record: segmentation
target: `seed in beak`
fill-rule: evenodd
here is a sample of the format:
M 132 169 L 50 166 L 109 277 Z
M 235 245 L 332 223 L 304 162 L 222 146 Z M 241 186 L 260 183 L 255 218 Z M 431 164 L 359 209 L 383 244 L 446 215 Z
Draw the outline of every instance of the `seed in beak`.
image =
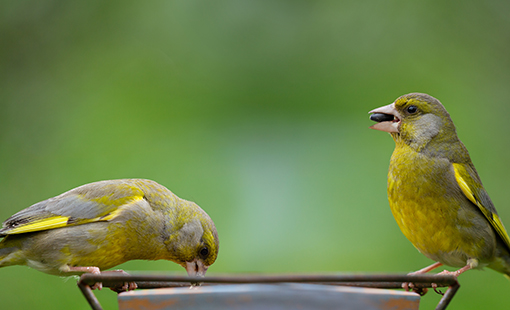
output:
M 389 114 L 379 113 L 375 113 L 371 115 L 370 116 L 370 120 L 378 122 L 392 121 L 394 120 L 394 116 Z

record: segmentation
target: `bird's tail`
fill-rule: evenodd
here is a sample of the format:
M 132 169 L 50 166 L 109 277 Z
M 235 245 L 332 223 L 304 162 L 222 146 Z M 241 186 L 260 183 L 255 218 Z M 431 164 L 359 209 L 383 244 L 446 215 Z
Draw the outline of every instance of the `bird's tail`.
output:
M 10 242 L 10 238 L 8 237 L 4 237 L 4 239 L 0 241 L 0 267 L 15 265 L 19 264 L 18 259 L 19 261 L 19 255 L 16 255 L 20 249 L 17 245 L 16 247 L 17 242 Z
M 491 264 L 488 265 L 488 267 L 503 274 L 509 281 L 510 279 L 510 253 L 508 249 L 500 243 L 499 243 L 496 249 L 495 257 Z

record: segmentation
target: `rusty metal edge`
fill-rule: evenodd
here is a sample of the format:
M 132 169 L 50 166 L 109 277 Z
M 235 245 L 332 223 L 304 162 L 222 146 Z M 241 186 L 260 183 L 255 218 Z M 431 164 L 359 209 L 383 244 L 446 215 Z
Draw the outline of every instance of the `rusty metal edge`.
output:
M 456 281 L 457 282 L 450 286 L 441 299 L 438 304 L 436 308 L 436 310 L 444 310 L 449 304 L 460 287 L 460 284 Z
M 126 282 L 136 282 L 139 288 L 177 287 L 187 285 L 184 283 L 201 284 L 209 285 L 228 284 L 271 283 L 307 283 L 348 286 L 379 288 L 401 288 L 403 282 L 412 282 L 416 288 L 431 288 L 433 283 L 440 287 L 449 287 L 444 295 L 437 305 L 436 310 L 445 310 L 460 287 L 456 278 L 450 275 L 409 275 L 379 274 L 373 275 L 351 274 L 290 274 L 256 275 L 219 275 L 202 278 L 193 278 L 186 276 L 172 275 L 168 276 L 162 275 L 138 275 L 116 274 L 91 274 L 87 273 L 82 275 L 78 283 L 80 289 L 93 310 L 102 310 L 102 307 L 90 288 L 94 284 L 101 281 L 104 287 L 113 287 Z
M 86 299 L 93 310 L 103 310 L 102 306 L 101 305 L 96 297 L 92 291 L 91 287 L 80 280 L 78 283 L 78 286 Z

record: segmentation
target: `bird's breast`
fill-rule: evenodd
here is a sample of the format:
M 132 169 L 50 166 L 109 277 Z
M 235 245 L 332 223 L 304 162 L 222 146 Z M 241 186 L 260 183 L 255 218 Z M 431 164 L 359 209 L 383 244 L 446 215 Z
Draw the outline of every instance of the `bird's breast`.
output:
M 388 177 L 388 198 L 393 215 L 403 233 L 421 253 L 430 258 L 451 266 L 464 266 L 468 258 L 482 258 L 491 255 L 492 245 L 487 244 L 487 240 L 494 240 L 494 235 L 488 223 L 464 196 L 456 183 L 452 166 L 448 160 L 439 158 L 430 158 L 419 153 L 404 149 L 396 149 L 391 159 Z

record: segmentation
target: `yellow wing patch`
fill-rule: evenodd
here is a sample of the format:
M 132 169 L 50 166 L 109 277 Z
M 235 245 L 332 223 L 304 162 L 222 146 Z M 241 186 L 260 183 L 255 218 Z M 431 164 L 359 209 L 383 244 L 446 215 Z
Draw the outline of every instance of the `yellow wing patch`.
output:
M 38 220 L 29 223 L 12 229 L 7 232 L 9 234 L 15 234 L 31 232 L 52 229 L 67 226 L 68 217 L 60 216 L 55 216 L 46 219 Z
M 478 207 L 502 239 L 510 250 L 510 238 L 500 219 L 498 215 L 493 213 L 483 205 L 475 195 L 476 195 L 469 186 L 465 179 L 462 175 L 469 177 L 469 174 L 463 166 L 459 164 L 453 163 L 456 181 L 464 194 L 471 202 L 478 206 Z
M 6 231 L 5 234 L 18 234 L 39 231 L 47 230 L 65 227 L 72 226 L 95 222 L 106 221 L 113 219 L 120 214 L 123 208 L 121 207 L 103 216 L 98 217 L 90 219 L 74 219 L 70 217 L 64 216 L 57 216 L 57 215 L 42 219 L 29 222 L 18 227 L 13 228 Z M 140 195 L 128 202 L 132 203 L 137 201 L 143 199 Z

